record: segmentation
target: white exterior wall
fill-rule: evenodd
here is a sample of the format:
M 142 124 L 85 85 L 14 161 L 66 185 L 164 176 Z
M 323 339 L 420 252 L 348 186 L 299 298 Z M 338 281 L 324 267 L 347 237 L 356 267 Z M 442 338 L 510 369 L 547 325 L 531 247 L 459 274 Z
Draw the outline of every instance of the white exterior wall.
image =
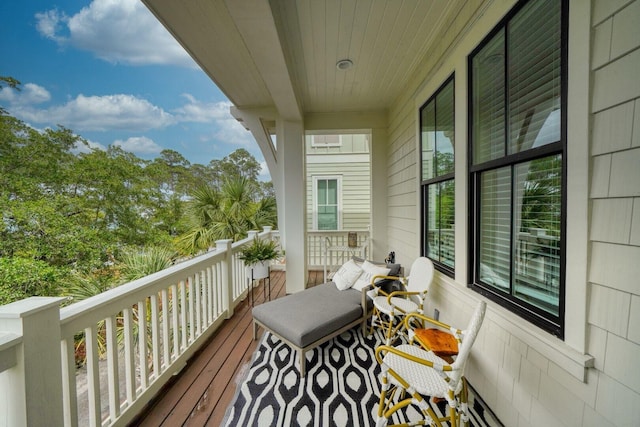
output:
M 506 426 L 633 426 L 640 420 L 640 372 L 636 366 L 640 357 L 640 90 L 640 1 L 570 1 L 568 132 L 568 215 L 571 219 L 567 231 L 566 338 L 561 341 L 492 302 L 488 302 L 488 312 L 468 367 L 468 379 Z M 438 273 L 429 301 L 429 312 L 438 307 L 443 321 L 464 327 L 480 295 L 467 288 L 468 237 L 467 138 L 467 56 L 511 8 L 516 1 L 493 2 L 479 12 L 467 9 L 444 27 L 450 29 L 422 67 L 422 74 L 407 84 L 406 90 L 389 113 L 388 176 L 388 238 L 390 250 L 395 250 L 398 262 L 408 265 L 419 255 L 420 207 L 419 187 L 418 109 L 455 71 L 456 116 L 456 280 Z M 468 21 L 472 25 L 461 33 Z
M 307 226 L 309 230 L 315 230 L 314 215 L 315 208 L 313 195 L 314 191 L 314 177 L 322 177 L 339 178 L 341 182 L 341 189 L 340 198 L 342 230 L 367 230 L 371 224 L 371 170 L 369 150 L 369 144 L 370 136 L 363 134 L 344 134 L 341 138 L 343 145 L 335 147 L 312 147 L 310 135 L 306 137 L 306 169 L 307 183 L 306 187 L 307 219 Z
M 598 382 L 592 410 L 616 425 L 638 425 L 640 418 L 640 370 L 636 367 L 640 357 L 640 80 L 640 1 L 627 2 L 599 0 L 594 2 L 592 11 L 593 41 L 591 64 L 593 87 L 591 102 L 593 126 L 590 148 L 592 170 L 590 191 L 591 221 L 589 225 L 591 260 L 588 271 L 589 294 L 588 309 L 588 351 L 594 355 Z

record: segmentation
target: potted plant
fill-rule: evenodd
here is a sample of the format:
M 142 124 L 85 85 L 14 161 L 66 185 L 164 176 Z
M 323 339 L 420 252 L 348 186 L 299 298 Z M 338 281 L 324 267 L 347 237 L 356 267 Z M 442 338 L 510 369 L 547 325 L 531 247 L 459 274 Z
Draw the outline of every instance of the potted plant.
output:
M 243 260 L 245 265 L 247 268 L 247 276 L 253 279 L 259 279 L 268 277 L 269 273 L 269 267 L 270 261 L 275 260 L 281 257 L 281 253 L 275 240 L 264 240 L 257 237 L 253 239 L 252 243 L 244 247 L 240 252 L 239 259 Z

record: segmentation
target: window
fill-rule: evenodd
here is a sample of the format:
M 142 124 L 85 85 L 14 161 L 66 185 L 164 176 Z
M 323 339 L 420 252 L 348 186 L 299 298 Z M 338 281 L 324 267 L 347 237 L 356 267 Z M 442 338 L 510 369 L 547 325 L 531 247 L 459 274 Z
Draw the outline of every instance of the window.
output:
M 316 230 L 338 230 L 341 228 L 340 215 L 340 182 L 339 178 L 321 177 L 314 177 L 314 196 L 315 200 L 314 221 Z
M 312 135 L 311 137 L 312 139 L 311 146 L 315 148 L 326 147 L 340 147 L 342 144 L 341 135 Z
M 454 80 L 453 75 L 426 103 L 420 110 L 421 175 L 423 223 L 422 228 L 422 254 L 432 259 L 438 269 L 452 275 L 454 270 L 455 253 L 454 248 L 454 231 L 455 227 L 454 204 Z
M 566 156 L 565 104 L 566 84 L 564 38 L 566 9 L 562 0 L 540 0 L 520 3 L 469 57 L 470 77 L 470 155 L 471 233 L 472 287 L 537 325 L 559 336 L 563 337 L 564 287 L 564 236 Z

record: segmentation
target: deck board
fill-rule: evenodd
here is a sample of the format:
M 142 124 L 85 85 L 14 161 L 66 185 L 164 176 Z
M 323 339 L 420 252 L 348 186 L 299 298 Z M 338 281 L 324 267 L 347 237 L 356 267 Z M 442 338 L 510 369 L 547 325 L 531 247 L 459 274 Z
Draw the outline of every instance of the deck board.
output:
M 141 414 L 128 425 L 135 426 L 218 426 L 222 421 L 227 408 L 235 395 L 237 382 L 243 375 L 260 340 L 253 340 L 251 308 L 245 298 L 236 308 L 232 317 L 224 323 L 203 348 L 192 357 L 180 373 L 162 389 Z M 271 275 L 271 292 L 272 300 L 286 295 L 285 272 L 273 271 Z M 315 286 L 323 281 L 322 271 L 310 271 L 307 286 Z M 255 287 L 255 301 L 258 305 L 264 301 L 263 286 Z

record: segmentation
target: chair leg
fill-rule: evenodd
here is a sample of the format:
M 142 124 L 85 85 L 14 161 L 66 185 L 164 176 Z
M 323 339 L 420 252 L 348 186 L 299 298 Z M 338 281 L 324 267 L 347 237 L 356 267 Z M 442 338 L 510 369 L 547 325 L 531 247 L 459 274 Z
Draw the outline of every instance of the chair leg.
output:
M 394 330 L 393 323 L 394 325 L 394 316 L 389 314 L 388 318 L 388 322 L 386 326 L 385 340 L 385 344 L 387 345 L 391 345 L 391 340 Z
M 457 425 L 457 412 L 455 399 L 456 399 L 454 394 L 451 390 L 447 393 L 449 393 L 448 406 L 449 404 L 449 410 L 450 426 L 452 427 L 456 427 Z
M 409 424 L 393 424 L 388 427 L 395 427 L 411 425 L 412 426 L 416 425 L 443 426 L 426 399 L 416 391 L 411 389 L 407 383 L 395 374 L 387 367 L 383 365 L 380 377 L 381 385 L 381 391 L 375 427 L 387 427 L 389 421 L 394 413 L 411 405 L 417 405 L 425 420 L 416 421 Z M 390 384 L 388 375 L 392 375 L 403 385 L 397 387 Z
M 376 427 L 387 427 L 387 419 L 385 416 L 386 403 L 385 405 L 387 391 L 389 386 L 388 380 L 386 371 L 381 374 L 381 391 L 376 422 Z
M 374 306 L 370 322 L 370 324 L 368 336 L 372 335 L 373 334 L 376 323 L 380 321 L 380 314 L 379 310 L 375 307 Z
M 470 423 L 469 422 L 468 396 L 468 390 L 466 378 L 463 375 L 462 379 L 462 389 L 460 393 L 460 400 L 459 417 L 460 419 L 459 424 L 465 427 L 469 427 Z

